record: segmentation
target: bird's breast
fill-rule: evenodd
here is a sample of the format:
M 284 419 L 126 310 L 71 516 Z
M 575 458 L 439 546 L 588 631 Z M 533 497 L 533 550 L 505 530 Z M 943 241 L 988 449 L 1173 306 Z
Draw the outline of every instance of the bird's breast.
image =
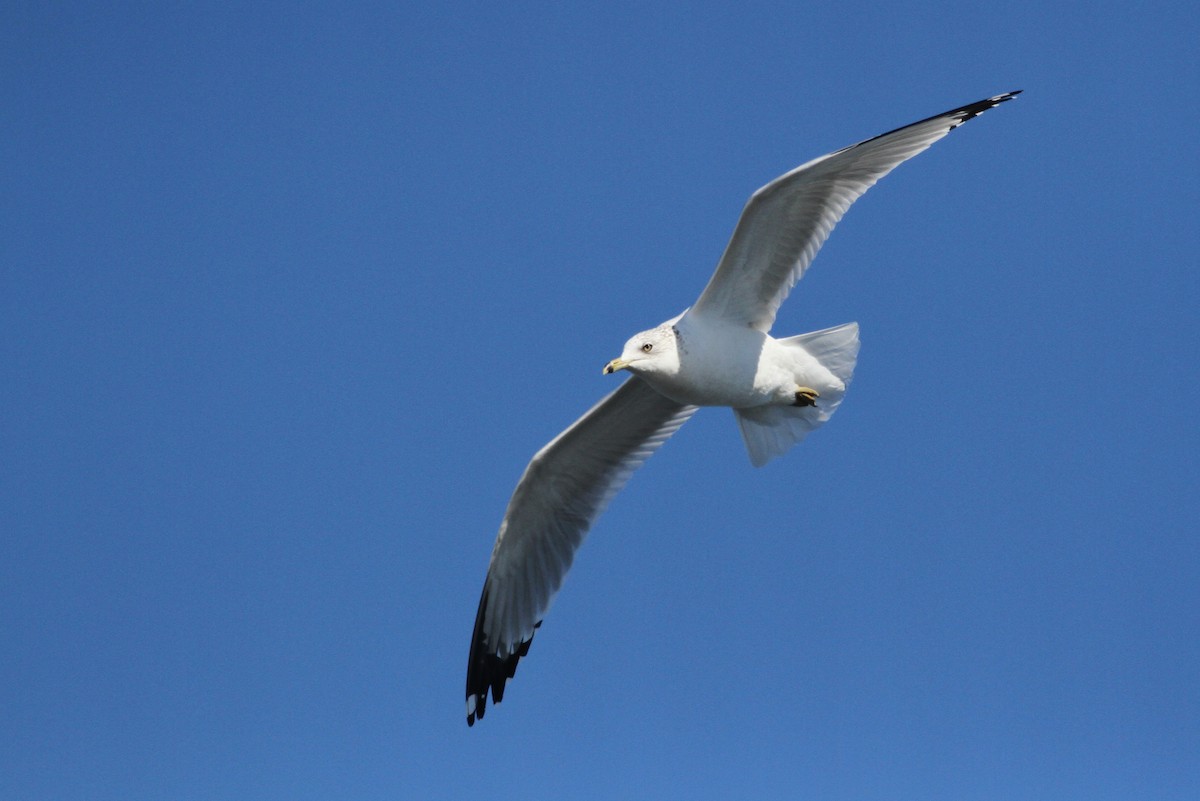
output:
M 679 368 L 671 373 L 644 377 L 657 391 L 677 402 L 689 405 L 747 407 L 772 402 L 773 388 L 764 384 L 762 358 L 769 349 L 769 337 L 745 326 L 688 327 L 681 331 L 678 340 Z

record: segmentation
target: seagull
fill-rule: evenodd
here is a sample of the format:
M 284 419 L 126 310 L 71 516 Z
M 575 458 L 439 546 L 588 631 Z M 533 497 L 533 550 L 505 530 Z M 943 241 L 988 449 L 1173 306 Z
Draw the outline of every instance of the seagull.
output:
M 534 455 L 512 495 L 493 548 L 471 639 L 466 682 L 467 725 L 484 718 L 489 690 L 494 703 L 501 703 L 507 680 L 513 677 L 592 524 L 637 468 L 702 406 L 731 406 L 753 466 L 758 467 L 779 456 L 827 421 L 841 403 L 855 367 L 859 346 L 856 322 L 780 340 L 769 335 L 777 310 L 851 204 L 891 170 L 930 147 L 956 127 L 1019 94 L 1017 90 L 965 105 L 811 160 L 761 187 L 748 200 L 713 276 L 693 306 L 662 324 L 629 338 L 620 356 L 603 367 L 604 375 L 626 370 L 631 377 Z

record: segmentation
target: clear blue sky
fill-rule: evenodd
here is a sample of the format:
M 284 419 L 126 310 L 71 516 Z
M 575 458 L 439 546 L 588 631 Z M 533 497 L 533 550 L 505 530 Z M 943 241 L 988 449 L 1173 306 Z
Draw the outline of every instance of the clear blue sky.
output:
M 1129 4 L 553 4 L 196 5 L 17 2 L 0 16 L 0 799 L 575 799 L 1200 799 L 1200 508 L 1198 442 L 1197 10 L 1186 2 Z M 895 171 L 853 208 L 778 317 L 781 336 L 858 320 L 864 344 L 853 388 L 836 419 L 783 459 L 753 470 L 727 410 L 703 410 L 640 471 L 597 524 L 503 703 L 470 731 L 462 714 L 468 640 L 492 542 L 510 492 L 531 454 L 616 384 L 599 372 L 630 334 L 680 312 L 703 288 L 750 191 L 806 159 L 955 106 L 1018 87 L 1026 91 Z

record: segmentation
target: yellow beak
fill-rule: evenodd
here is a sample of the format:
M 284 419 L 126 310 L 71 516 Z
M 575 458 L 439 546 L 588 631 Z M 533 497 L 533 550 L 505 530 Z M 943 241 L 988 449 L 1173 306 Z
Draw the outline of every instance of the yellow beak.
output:
M 629 365 L 629 363 L 619 358 L 611 361 L 604 367 L 603 372 L 606 375 L 611 374 L 619 370 L 626 369 Z

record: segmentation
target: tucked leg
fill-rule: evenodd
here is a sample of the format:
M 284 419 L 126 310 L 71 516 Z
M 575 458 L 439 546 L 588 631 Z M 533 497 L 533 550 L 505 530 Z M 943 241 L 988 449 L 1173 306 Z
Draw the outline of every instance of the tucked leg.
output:
M 815 390 L 808 387 L 797 387 L 793 406 L 802 407 L 815 406 L 819 393 Z

